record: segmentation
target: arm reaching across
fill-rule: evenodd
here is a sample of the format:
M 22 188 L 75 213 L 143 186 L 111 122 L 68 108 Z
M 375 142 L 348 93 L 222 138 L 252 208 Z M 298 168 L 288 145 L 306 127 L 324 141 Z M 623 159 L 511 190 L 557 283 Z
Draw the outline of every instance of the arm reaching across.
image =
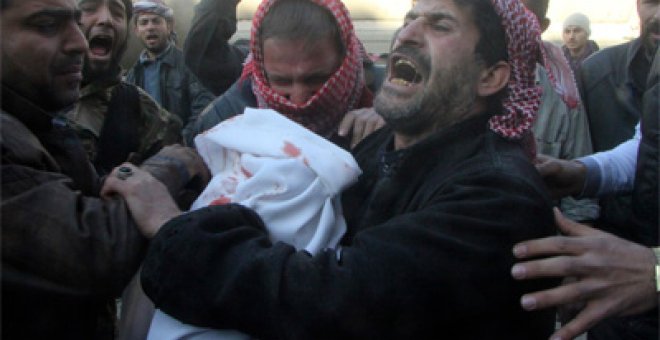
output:
M 524 295 L 521 300 L 522 307 L 529 311 L 567 304 L 577 301 L 584 301 L 585 305 L 575 318 L 555 333 L 551 338 L 570 339 L 584 332 L 601 320 L 613 316 L 623 316 L 637 314 L 653 308 L 658 305 L 658 297 L 654 280 L 656 259 L 651 249 L 569 220 L 564 217 L 555 208 L 555 217 L 560 230 L 567 235 L 528 241 L 517 244 L 513 250 L 516 257 L 524 260 L 540 256 L 552 256 L 547 258 L 528 261 L 517 264 L 512 268 L 512 276 L 519 280 L 533 279 L 544 277 L 570 277 L 578 279 L 567 281 L 555 288 Z

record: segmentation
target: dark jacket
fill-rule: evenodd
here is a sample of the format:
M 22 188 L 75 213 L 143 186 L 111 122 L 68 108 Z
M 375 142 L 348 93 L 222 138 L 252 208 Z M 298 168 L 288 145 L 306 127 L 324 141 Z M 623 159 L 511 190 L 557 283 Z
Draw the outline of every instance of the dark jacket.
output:
M 271 244 L 259 217 L 252 211 L 237 205 L 215 206 L 194 211 L 168 222 L 154 238 L 140 275 L 145 291 L 158 307 L 182 321 L 203 326 L 236 329 L 263 339 L 493 339 L 545 339 L 551 334 L 555 326 L 553 310 L 529 313 L 522 310 L 519 303 L 521 295 L 534 290 L 548 288 L 555 280 L 514 281 L 509 273 L 514 261 L 511 248 L 518 241 L 551 235 L 555 232 L 550 202 L 541 179 L 519 145 L 505 140 L 488 130 L 487 117 L 483 116 L 460 123 L 401 152 L 384 152 L 392 143 L 392 133 L 387 128 L 373 133 L 353 151 L 363 173 L 357 183 L 344 193 L 342 200 L 348 231 L 343 240 L 341 250 L 327 250 L 313 257 L 284 243 Z
M 640 40 L 638 39 L 630 42 L 603 49 L 589 57 L 582 63 L 580 75 L 582 88 L 580 89 L 589 121 L 591 135 L 594 152 L 605 151 L 613 148 L 622 142 L 629 139 L 634 135 L 635 127 L 640 118 L 641 98 L 643 94 L 645 84 L 641 84 L 632 77 L 638 64 L 644 64 L 640 61 L 634 62 L 638 55 L 642 54 Z
M 632 202 L 633 212 L 636 231 L 634 240 L 648 246 L 658 246 L 660 242 L 658 233 L 660 228 L 659 220 L 660 212 L 659 191 L 660 183 L 659 164 L 660 151 L 660 58 L 656 56 L 649 78 L 647 89 L 643 98 L 643 115 L 641 123 L 641 138 L 639 147 Z
M 138 231 L 122 199 L 101 200 L 98 196 L 101 183 L 74 130 L 59 121 L 53 122 L 53 117 L 9 90 L 3 87 L 1 133 L 2 159 L 1 171 L 2 279 L 2 339 L 113 339 L 114 325 L 114 300 L 138 268 L 147 242 Z
M 115 300 L 138 268 L 147 242 L 138 230 L 123 200 L 119 198 L 101 199 L 99 194 L 102 183 L 78 135 L 61 113 L 57 115 L 46 112 L 3 85 L 0 145 L 2 150 L 0 223 L 2 230 L 2 339 L 114 339 L 116 313 Z M 178 161 L 156 157 L 145 160 L 142 167 L 165 185 L 171 193 L 179 193 L 189 179 L 180 175 Z
M 237 23 L 236 14 L 236 7 L 239 0 L 202 0 L 195 8 L 195 14 L 189 31 L 184 42 L 183 51 L 185 62 L 188 67 L 206 87 L 216 96 L 223 94 L 240 76 L 243 62 L 247 55 L 247 51 L 228 43 L 235 32 Z
M 581 92 L 588 118 L 594 152 L 606 151 L 631 138 L 634 134 L 635 128 L 641 117 L 641 104 L 650 65 L 646 57 L 639 38 L 630 42 L 603 49 L 586 59 L 581 66 Z M 631 232 L 628 227 L 631 217 L 631 195 L 626 195 L 600 197 L 600 216 L 595 226 L 625 238 L 632 238 Z
M 567 46 L 563 45 L 561 48 L 564 55 L 569 63 L 570 67 L 573 73 L 579 88 L 581 86 L 580 83 L 581 79 L 579 76 L 581 66 L 584 60 L 594 53 L 600 50 L 599 46 L 596 42 L 592 40 L 588 40 L 582 55 L 575 57 L 574 58 Z
M 210 91 L 206 89 L 184 64 L 183 56 L 181 51 L 173 45 L 162 55 L 162 62 L 160 70 L 160 76 L 161 104 L 165 109 L 179 117 L 185 126 L 188 121 L 196 118 L 215 97 Z M 144 68 L 139 59 L 128 72 L 126 76 L 126 81 L 144 88 Z
M 250 79 L 243 81 L 238 81 L 233 85 L 221 96 L 216 98 L 205 110 L 202 114 L 189 122 L 182 131 L 182 135 L 185 143 L 190 146 L 194 145 L 194 136 L 209 129 L 228 118 L 243 113 L 246 107 L 256 108 L 258 106 L 256 97 L 252 91 L 252 83 Z

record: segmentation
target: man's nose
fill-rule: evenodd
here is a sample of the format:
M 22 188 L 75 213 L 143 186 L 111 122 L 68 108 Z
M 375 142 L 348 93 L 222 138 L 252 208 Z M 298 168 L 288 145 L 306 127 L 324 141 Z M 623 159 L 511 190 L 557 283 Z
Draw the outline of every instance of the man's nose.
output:
M 88 42 L 84 34 L 79 26 L 73 21 L 67 28 L 63 48 L 66 54 L 86 54 L 88 47 Z
M 297 105 L 302 105 L 306 103 L 313 95 L 316 92 L 311 88 L 305 85 L 299 84 L 294 84 L 291 89 L 289 96 L 289 100 L 293 103 Z
M 420 46 L 423 44 L 422 39 L 422 35 L 423 25 L 422 18 L 419 18 L 409 21 L 405 26 L 401 27 L 397 33 L 393 49 L 401 45 Z
M 112 20 L 112 16 L 110 10 L 107 6 L 100 6 L 97 13 L 97 22 L 100 24 L 111 24 Z

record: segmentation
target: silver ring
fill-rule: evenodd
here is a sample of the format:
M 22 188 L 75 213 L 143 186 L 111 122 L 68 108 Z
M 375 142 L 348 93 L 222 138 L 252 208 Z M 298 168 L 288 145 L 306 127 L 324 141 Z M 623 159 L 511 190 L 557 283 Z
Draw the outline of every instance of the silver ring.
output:
M 133 175 L 133 171 L 130 167 L 126 166 L 123 166 L 119 168 L 116 175 L 119 179 L 124 180 Z

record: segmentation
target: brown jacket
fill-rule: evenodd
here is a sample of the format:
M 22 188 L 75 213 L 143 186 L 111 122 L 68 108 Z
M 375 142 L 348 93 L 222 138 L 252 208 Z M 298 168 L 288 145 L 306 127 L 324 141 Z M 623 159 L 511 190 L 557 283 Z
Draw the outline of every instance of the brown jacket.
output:
M 81 88 L 80 98 L 72 110 L 68 111 L 65 115 L 71 126 L 77 133 L 89 158 L 97 166 L 97 170 L 108 173 L 110 169 L 100 169 L 98 156 L 101 136 L 104 131 L 108 134 L 109 142 L 116 147 L 130 137 L 131 131 L 135 136 L 134 145 L 125 145 L 133 155 L 133 161 L 141 161 L 151 156 L 165 145 L 181 142 L 181 131 L 182 125 L 180 119 L 163 108 L 158 104 L 145 92 L 137 86 L 120 81 L 118 77 L 109 79 L 95 81 Z M 131 128 L 124 126 L 113 126 L 105 130 L 114 99 L 123 109 L 130 110 L 127 114 L 135 115 L 132 122 L 126 121 L 125 117 L 120 117 L 121 122 L 134 123 L 135 127 Z M 127 92 L 115 91 L 121 83 L 125 87 L 131 87 L 135 91 L 136 103 L 132 102 L 131 96 L 126 96 Z M 123 158 L 118 162 L 111 162 L 110 167 L 116 166 L 127 158 Z M 118 139 L 118 135 L 122 135 L 121 140 Z M 113 95 L 118 97 L 113 99 Z
M 101 183 L 75 132 L 54 114 L 48 113 L 3 86 L 0 143 L 2 151 L 0 221 L 2 228 L 2 339 L 29 339 L 46 338 L 69 339 L 112 339 L 114 326 L 114 302 L 139 266 L 147 242 L 138 231 L 123 200 L 118 198 L 107 200 L 98 198 Z M 174 191 L 186 180 L 178 178 L 163 178 L 164 171 L 158 178 Z

